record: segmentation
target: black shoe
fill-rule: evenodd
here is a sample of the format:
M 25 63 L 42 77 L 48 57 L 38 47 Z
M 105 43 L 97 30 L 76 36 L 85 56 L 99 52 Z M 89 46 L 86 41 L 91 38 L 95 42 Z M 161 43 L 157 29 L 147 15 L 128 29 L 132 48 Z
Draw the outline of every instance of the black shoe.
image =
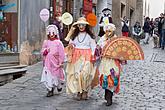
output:
M 51 92 L 49 89 L 47 94 L 46 97 L 50 97 L 54 95 L 54 88 L 52 88 Z
M 62 91 L 62 88 L 57 88 L 57 91 L 60 92 Z
M 53 92 L 52 91 L 48 91 L 47 95 L 46 96 L 46 97 L 50 97 L 53 96 Z
M 161 49 L 164 50 L 164 46 L 163 45 Z
M 111 106 L 112 104 L 112 102 L 108 102 L 107 101 L 106 106 Z
M 112 105 L 112 100 L 113 92 L 109 91 L 111 90 L 106 89 L 105 92 L 105 100 L 107 101 L 106 106 L 108 106 Z
M 82 93 L 78 92 L 76 99 L 78 101 L 82 100 Z

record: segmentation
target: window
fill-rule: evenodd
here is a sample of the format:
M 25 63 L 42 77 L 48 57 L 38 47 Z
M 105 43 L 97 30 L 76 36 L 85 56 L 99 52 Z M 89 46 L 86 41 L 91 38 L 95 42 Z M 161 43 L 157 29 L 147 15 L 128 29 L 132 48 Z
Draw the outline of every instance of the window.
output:
M 125 6 L 122 2 L 121 5 L 121 16 L 119 17 L 123 18 L 125 10 Z
M 132 19 L 134 10 L 132 9 L 130 9 L 130 19 Z

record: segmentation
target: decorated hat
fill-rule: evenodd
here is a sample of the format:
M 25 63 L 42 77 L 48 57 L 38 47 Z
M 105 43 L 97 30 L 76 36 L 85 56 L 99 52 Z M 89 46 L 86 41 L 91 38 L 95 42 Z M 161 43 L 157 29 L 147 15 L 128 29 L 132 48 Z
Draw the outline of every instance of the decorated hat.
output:
M 116 30 L 116 26 L 114 24 L 110 23 L 106 25 L 105 24 L 103 28 L 105 32 L 107 30 L 115 31 Z
M 101 11 L 103 12 L 109 10 L 107 11 L 111 11 L 111 9 L 107 8 L 105 8 Z
M 87 18 L 81 17 L 80 17 L 77 22 L 73 23 L 73 27 L 74 26 L 78 24 L 85 24 L 89 25 L 89 24 L 86 19 Z
M 58 29 L 56 25 L 48 25 L 46 28 L 46 35 L 50 35 L 48 34 L 53 35 L 54 32 L 55 36 L 56 34 L 59 39 L 59 34 Z

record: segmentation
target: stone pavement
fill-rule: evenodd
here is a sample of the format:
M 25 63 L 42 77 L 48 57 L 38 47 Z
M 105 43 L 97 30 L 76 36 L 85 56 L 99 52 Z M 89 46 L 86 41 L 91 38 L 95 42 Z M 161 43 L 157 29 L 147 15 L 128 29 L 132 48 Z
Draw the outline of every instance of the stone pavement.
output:
M 123 67 L 123 72 L 121 76 L 121 90 L 119 94 L 113 96 L 113 105 L 109 107 L 106 107 L 103 95 L 99 88 L 93 89 L 90 95 L 89 100 L 85 101 L 75 101 L 72 95 L 67 95 L 64 90 L 61 94 L 57 94 L 54 96 L 49 98 L 45 97 L 46 93 L 47 92 L 45 88 L 40 82 L 41 73 L 42 69 L 42 63 L 40 62 L 27 68 L 29 70 L 25 76 L 5 85 L 0 87 L 0 110 L 165 110 L 165 50 L 163 51 L 159 49 L 152 49 L 151 45 L 142 46 L 145 54 L 145 61 L 128 61 L 128 64 Z

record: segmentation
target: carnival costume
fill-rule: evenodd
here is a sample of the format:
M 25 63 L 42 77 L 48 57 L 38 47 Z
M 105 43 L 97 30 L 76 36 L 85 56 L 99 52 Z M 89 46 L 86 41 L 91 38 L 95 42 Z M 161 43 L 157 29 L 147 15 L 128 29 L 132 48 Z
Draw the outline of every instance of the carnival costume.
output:
M 49 37 L 48 40 L 45 40 L 42 47 L 41 53 L 43 57 L 43 70 L 41 79 L 41 83 L 42 81 L 46 87 L 48 91 L 47 97 L 52 96 L 53 96 L 53 92 L 55 87 L 57 87 L 57 90 L 60 92 L 62 90 L 62 86 L 61 86 L 64 82 L 65 79 L 64 76 L 63 64 L 65 55 L 64 50 L 64 48 L 62 42 L 59 40 L 57 35 L 58 33 L 57 27 L 54 25 L 49 25 L 47 28 L 47 35 L 53 37 Z
M 99 66 L 100 80 L 100 85 L 104 90 L 105 88 L 105 100 L 107 100 L 107 104 L 106 105 L 108 106 L 112 104 L 112 99 L 113 93 L 117 93 L 119 92 L 120 80 L 120 71 L 121 73 L 120 61 L 117 59 L 115 59 L 107 58 L 103 56 L 101 59 L 101 62 Z M 111 40 L 112 37 L 114 37 L 116 36 L 112 33 L 114 32 L 116 28 L 115 29 L 115 25 L 114 25 L 110 23 L 110 24 L 104 26 L 104 30 L 105 32 L 104 36 L 102 36 L 98 42 L 98 45 L 103 49 L 105 45 L 106 45 L 109 40 Z M 107 35 L 107 31 L 111 33 Z
M 88 92 L 91 88 L 91 83 L 94 76 L 95 70 L 92 61 L 92 59 L 94 55 L 96 45 L 95 41 L 87 31 L 80 31 L 78 25 L 86 25 L 85 30 L 86 30 L 88 24 L 89 27 L 89 23 L 86 20 L 86 19 L 82 17 L 78 19 L 78 21 L 73 24 L 73 26 L 68 34 L 68 35 L 65 40 L 69 40 L 69 45 L 72 46 L 72 50 L 70 58 L 68 58 L 67 69 L 66 67 L 67 78 L 67 82 L 66 89 L 67 93 L 77 93 L 77 98 L 81 100 L 82 99 L 87 99 L 87 96 Z M 77 27 L 78 31 L 79 29 L 78 34 L 74 39 L 70 39 L 71 36 L 71 38 L 74 36 L 72 36 L 76 29 Z
M 100 30 L 98 36 L 102 37 L 105 33 L 103 29 L 104 25 L 106 25 L 110 23 L 112 23 L 111 10 L 109 8 L 105 8 L 102 10 L 103 16 L 101 16 L 101 18 L 99 22 Z

